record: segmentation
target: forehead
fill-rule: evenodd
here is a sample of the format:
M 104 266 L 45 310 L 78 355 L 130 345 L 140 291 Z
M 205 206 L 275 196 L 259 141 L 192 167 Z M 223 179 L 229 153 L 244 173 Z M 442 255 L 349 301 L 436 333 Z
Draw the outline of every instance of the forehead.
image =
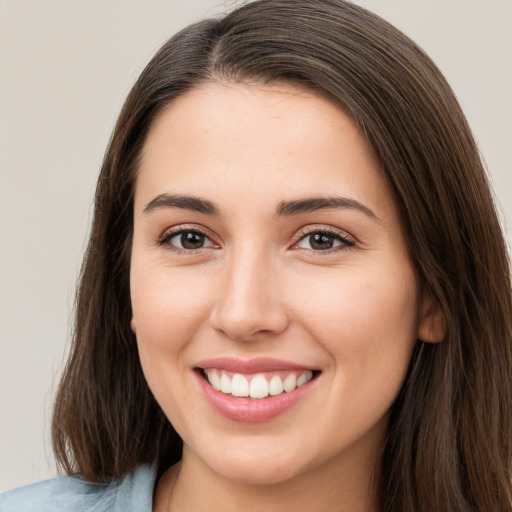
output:
M 143 196 L 146 200 L 165 192 L 192 193 L 220 201 L 233 199 L 234 189 L 238 198 L 264 193 L 278 201 L 317 195 L 350 194 L 354 199 L 369 201 L 382 208 L 389 207 L 390 195 L 382 172 L 370 146 L 350 117 L 339 107 L 324 97 L 292 84 L 258 85 L 223 83 L 211 83 L 184 94 L 163 110 L 153 122 L 143 150 L 136 187 L 136 198 Z

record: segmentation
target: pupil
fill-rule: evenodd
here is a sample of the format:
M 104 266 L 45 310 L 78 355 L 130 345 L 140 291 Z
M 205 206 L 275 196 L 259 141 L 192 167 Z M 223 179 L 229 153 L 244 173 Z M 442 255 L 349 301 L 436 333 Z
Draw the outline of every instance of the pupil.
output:
M 194 249 L 201 248 L 204 243 L 204 235 L 198 233 L 190 232 L 186 232 L 181 235 L 181 243 L 183 248 L 188 249 Z
M 310 235 L 309 239 L 311 247 L 318 250 L 325 250 L 329 249 L 333 247 L 333 241 L 332 237 L 324 234 L 316 233 L 317 234 Z

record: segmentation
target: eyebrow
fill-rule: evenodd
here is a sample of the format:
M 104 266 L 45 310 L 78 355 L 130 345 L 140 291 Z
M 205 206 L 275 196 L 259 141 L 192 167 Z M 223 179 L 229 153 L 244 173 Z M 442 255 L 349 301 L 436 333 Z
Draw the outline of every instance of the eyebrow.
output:
M 216 216 L 220 215 L 220 210 L 215 204 L 208 200 L 193 196 L 170 194 L 165 193 L 157 196 L 147 204 L 143 211 L 146 214 L 158 209 L 165 208 L 179 208 L 194 211 L 205 214 Z
M 275 215 L 279 217 L 296 215 L 324 209 L 335 209 L 344 208 L 353 209 L 360 212 L 373 219 L 378 220 L 378 218 L 371 209 L 356 200 L 349 198 L 336 196 L 332 197 L 316 197 L 282 202 L 278 205 Z M 214 216 L 220 216 L 220 208 L 214 203 L 208 200 L 195 196 L 172 194 L 165 193 L 157 196 L 147 204 L 143 211 L 146 214 L 158 209 L 165 208 L 179 208 Z
M 353 209 L 358 211 L 373 219 L 378 220 L 378 218 L 373 211 L 366 206 L 354 199 L 336 196 L 331 197 L 318 197 L 282 202 L 279 205 L 276 211 L 276 216 L 288 216 L 311 212 L 319 210 L 344 208 Z

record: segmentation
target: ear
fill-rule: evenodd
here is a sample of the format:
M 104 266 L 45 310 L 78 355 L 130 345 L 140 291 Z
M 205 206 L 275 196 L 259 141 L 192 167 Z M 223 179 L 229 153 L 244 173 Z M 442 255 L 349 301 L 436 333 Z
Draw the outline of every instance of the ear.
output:
M 130 324 L 131 330 L 134 332 L 132 333 L 136 333 L 136 326 L 134 318 L 132 316 L 131 322 L 130 320 Z
M 446 337 L 447 329 L 447 322 L 446 317 L 439 304 L 429 295 L 424 292 L 420 305 L 419 312 L 418 337 L 421 341 L 429 343 L 436 343 L 440 342 Z

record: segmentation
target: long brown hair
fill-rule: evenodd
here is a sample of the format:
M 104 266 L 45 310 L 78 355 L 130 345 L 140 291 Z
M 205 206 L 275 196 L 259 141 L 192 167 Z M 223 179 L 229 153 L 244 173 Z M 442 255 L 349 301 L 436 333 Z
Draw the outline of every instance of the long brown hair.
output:
M 392 410 L 388 436 L 382 457 L 380 491 L 382 511 L 506 512 L 511 509 L 512 425 L 512 305 L 509 262 L 487 179 L 471 132 L 456 100 L 442 74 L 420 48 L 386 21 L 344 0 L 263 0 L 251 2 L 220 19 L 200 22 L 185 29 L 168 41 L 150 62 L 128 96 L 113 133 L 99 177 L 92 228 L 78 288 L 74 337 L 69 360 L 57 395 L 53 421 L 53 442 L 57 459 L 67 473 L 78 472 L 91 482 L 121 477 L 142 463 L 152 463 L 162 470 L 180 458 L 181 441 L 149 391 L 139 362 L 135 338 L 130 328 L 131 313 L 129 279 L 134 187 L 138 160 L 150 124 L 163 107 L 190 90 L 212 80 L 271 82 L 287 80 L 329 97 L 351 115 L 366 136 L 379 159 L 400 212 L 404 235 L 424 293 L 428 293 L 446 314 L 447 336 L 440 344 L 417 343 L 406 380 Z

